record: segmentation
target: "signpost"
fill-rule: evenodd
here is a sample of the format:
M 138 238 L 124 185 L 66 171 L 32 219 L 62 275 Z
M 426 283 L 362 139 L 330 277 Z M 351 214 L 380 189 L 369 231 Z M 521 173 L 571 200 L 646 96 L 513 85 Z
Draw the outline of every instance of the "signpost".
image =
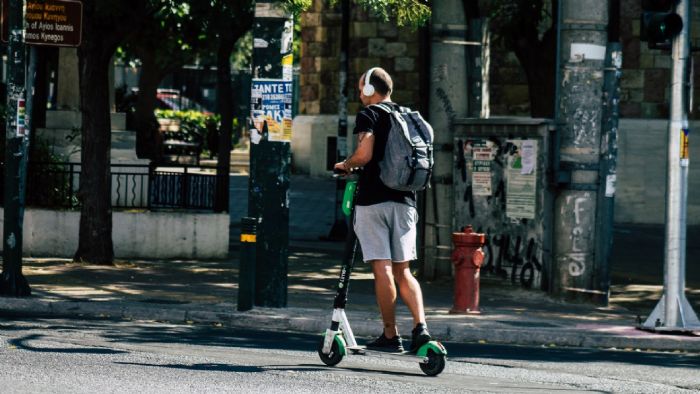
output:
M 253 126 L 250 131 L 251 142 L 248 216 L 257 219 L 257 241 L 255 277 L 255 305 L 269 307 L 287 307 L 287 283 L 289 228 L 289 187 L 291 152 L 290 147 L 291 138 L 292 48 L 293 21 L 291 16 L 272 1 L 257 1 L 255 11 L 253 61 L 253 79 L 251 95 L 251 115 Z
M 82 4 L 78 1 L 56 0 L 28 0 L 25 4 L 24 0 L 3 0 L 0 4 L 0 35 L 4 41 L 8 41 L 7 103 L 4 175 L 4 193 L 3 256 L 2 274 L 0 278 L 0 296 L 28 296 L 32 293 L 28 283 L 22 272 L 22 256 L 23 226 L 29 138 L 31 127 L 32 95 L 27 96 L 26 91 L 34 92 L 32 88 L 35 75 L 37 54 L 35 46 L 30 49 L 30 68 L 26 72 L 26 44 L 58 46 L 80 46 L 81 34 Z

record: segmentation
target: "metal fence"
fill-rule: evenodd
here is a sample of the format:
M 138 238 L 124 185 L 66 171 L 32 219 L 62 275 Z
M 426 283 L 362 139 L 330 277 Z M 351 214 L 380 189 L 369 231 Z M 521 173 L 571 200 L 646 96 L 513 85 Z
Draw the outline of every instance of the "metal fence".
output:
M 164 166 L 129 164 L 111 164 L 111 207 L 122 209 L 148 209 L 152 210 L 167 209 L 213 210 L 216 196 L 217 181 L 216 168 L 212 167 L 184 165 L 172 165 Z M 53 208 L 76 208 L 80 206 L 78 195 L 82 163 L 40 163 L 29 164 L 27 180 L 26 206 Z M 3 167 L 0 171 L 0 176 L 4 178 Z M 1 193 L 4 182 L 0 182 Z M 3 197 L 0 193 L 0 202 Z

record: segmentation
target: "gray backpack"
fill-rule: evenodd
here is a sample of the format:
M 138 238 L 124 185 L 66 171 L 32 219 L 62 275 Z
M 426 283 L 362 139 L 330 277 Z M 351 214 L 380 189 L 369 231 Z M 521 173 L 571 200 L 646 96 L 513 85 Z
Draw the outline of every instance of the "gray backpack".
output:
M 419 112 L 402 107 L 397 110 L 386 104 L 381 103 L 372 105 L 389 114 L 391 127 L 388 136 L 384 157 L 379 164 L 381 181 L 389 188 L 402 191 L 421 191 L 428 185 L 433 167 L 433 129 L 422 117 Z

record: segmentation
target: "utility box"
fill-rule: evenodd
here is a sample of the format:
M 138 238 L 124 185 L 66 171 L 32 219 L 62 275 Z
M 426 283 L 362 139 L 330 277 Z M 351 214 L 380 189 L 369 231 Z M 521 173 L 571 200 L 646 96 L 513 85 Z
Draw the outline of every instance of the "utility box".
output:
M 452 229 L 458 229 L 471 224 L 476 232 L 486 234 L 485 256 L 481 271 L 481 279 L 528 288 L 549 290 L 552 270 L 552 224 L 554 194 L 551 180 L 553 175 L 555 131 L 554 123 L 549 119 L 513 118 L 469 119 L 454 119 L 454 147 L 455 163 L 453 179 L 455 209 Z

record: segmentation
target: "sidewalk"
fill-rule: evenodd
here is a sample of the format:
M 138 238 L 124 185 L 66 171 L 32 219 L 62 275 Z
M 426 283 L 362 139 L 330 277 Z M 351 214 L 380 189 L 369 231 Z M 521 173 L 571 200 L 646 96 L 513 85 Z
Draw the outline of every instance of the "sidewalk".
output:
M 236 311 L 238 287 L 237 223 L 245 213 L 242 202 L 243 177 L 232 182 L 232 251 L 230 259 L 223 261 L 118 261 L 114 267 L 87 265 L 59 259 L 25 259 L 24 271 L 34 294 L 27 298 L 0 298 L 0 316 L 9 314 L 133 319 L 213 324 L 256 329 L 313 332 L 322 333 L 329 324 L 341 257 L 342 243 L 318 241 L 333 224 L 332 199 L 333 182 L 294 177 L 290 194 L 293 207 L 290 222 L 290 240 L 288 308 L 258 308 L 244 313 Z M 700 336 L 659 335 L 636 330 L 634 326 L 637 314 L 648 315 L 660 296 L 661 285 L 649 285 L 655 280 L 655 269 L 644 269 L 636 261 L 616 264 L 624 271 L 613 274 L 613 292 L 610 306 L 605 308 L 554 300 L 539 291 L 482 280 L 481 303 L 483 314 L 467 316 L 447 314 L 452 302 L 452 282 L 448 280 L 422 283 L 429 326 L 434 336 L 445 341 L 481 342 L 547 346 L 573 346 L 628 349 L 700 352 Z M 380 332 L 381 322 L 375 302 L 371 273 L 366 265 L 358 263 L 351 282 L 347 312 L 355 335 L 362 337 L 374 337 Z M 405 306 L 398 305 L 399 328 L 404 335 L 410 335 L 411 319 Z M 700 292 L 697 287 L 688 294 L 697 313 L 700 306 Z M 629 272 L 641 272 L 653 281 L 639 280 Z M 622 232 L 622 246 L 627 236 L 633 241 L 636 235 Z M 697 286 L 696 278 L 688 281 L 688 286 Z M 617 253 L 617 259 L 624 259 L 624 253 Z

